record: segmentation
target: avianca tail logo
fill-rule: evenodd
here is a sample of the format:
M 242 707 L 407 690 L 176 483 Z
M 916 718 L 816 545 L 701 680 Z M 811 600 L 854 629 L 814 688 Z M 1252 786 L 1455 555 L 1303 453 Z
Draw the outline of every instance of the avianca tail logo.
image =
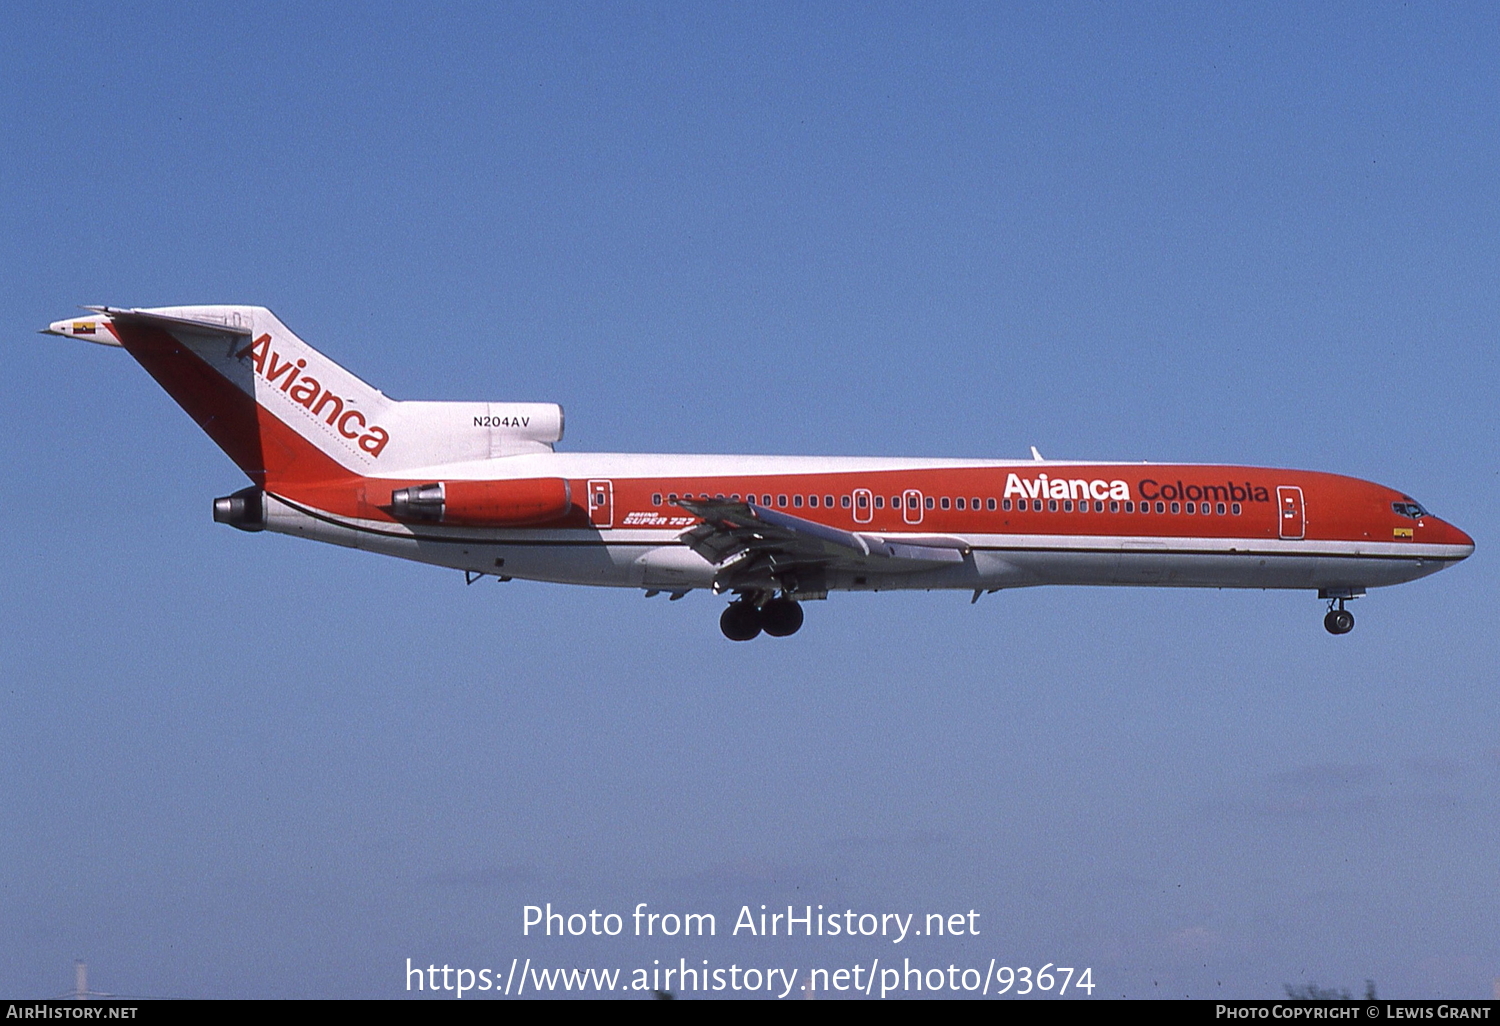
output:
M 327 410 L 326 423 L 336 429 L 344 438 L 355 440 L 360 449 L 377 458 L 390 439 L 388 432 L 381 427 L 368 424 L 360 411 L 346 408 L 346 401 L 325 389 L 317 379 L 303 373 L 308 363 L 303 359 L 281 361 L 280 355 L 271 349 L 271 336 L 264 334 L 235 355 L 237 359 L 249 355 L 256 372 L 272 386 L 277 386 L 295 402 L 309 410 L 314 417 L 322 417 Z

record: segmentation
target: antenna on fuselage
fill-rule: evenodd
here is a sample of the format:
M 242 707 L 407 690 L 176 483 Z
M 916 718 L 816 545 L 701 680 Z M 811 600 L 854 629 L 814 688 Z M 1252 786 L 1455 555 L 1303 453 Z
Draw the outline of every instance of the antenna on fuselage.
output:
M 1038 450 L 1036 446 L 1032 445 L 1030 449 L 1033 460 L 1037 462 L 1043 462 L 1044 458 Z

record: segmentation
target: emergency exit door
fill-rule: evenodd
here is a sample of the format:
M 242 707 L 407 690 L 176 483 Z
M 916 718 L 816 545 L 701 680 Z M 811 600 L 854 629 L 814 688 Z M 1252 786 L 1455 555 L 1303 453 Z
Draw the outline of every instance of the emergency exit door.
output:
M 921 491 L 913 489 L 908 489 L 903 494 L 903 520 L 909 524 L 918 524 L 922 522 L 923 516 L 923 505 L 924 497 Z

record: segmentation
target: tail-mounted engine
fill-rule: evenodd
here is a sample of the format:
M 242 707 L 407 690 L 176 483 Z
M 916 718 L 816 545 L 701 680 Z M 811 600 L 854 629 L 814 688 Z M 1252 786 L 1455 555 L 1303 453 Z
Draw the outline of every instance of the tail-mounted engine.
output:
M 214 499 L 213 514 L 215 522 L 226 524 L 242 531 L 259 532 L 265 528 L 265 498 L 263 490 L 258 487 L 251 486 L 224 497 Z
M 570 486 L 566 480 L 558 478 L 494 481 L 452 481 L 431 483 L 393 490 L 388 512 L 398 520 L 482 527 L 511 527 L 538 524 L 564 516 L 572 507 Z

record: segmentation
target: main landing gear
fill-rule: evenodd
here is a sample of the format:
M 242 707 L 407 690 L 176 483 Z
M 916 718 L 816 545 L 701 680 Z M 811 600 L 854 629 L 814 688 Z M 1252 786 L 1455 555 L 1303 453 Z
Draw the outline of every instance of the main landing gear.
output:
M 1328 610 L 1324 619 L 1324 627 L 1330 634 L 1341 635 L 1349 633 L 1354 628 L 1354 615 L 1345 608 L 1345 602 L 1363 594 L 1363 590 L 1340 590 L 1336 592 L 1325 590 L 1319 592 L 1319 597 L 1328 600 Z
M 757 603 L 753 596 L 745 596 L 731 603 L 721 615 L 720 626 L 725 637 L 734 641 L 750 641 L 763 632 L 774 637 L 785 637 L 796 633 L 803 624 L 804 614 L 800 603 L 783 595 Z

